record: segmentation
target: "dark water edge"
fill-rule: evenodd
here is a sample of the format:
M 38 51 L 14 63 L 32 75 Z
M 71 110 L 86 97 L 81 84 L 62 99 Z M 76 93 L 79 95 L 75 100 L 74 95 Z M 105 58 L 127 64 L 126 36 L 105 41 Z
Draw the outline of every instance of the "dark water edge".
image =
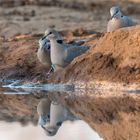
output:
M 81 89 L 83 88 L 76 89 L 75 85 L 73 84 L 54 84 L 52 83 L 48 84 L 44 84 L 29 82 L 25 82 L 20 80 L 16 80 L 12 79 L 14 80 L 0 80 L 0 94 L 23 94 L 27 95 L 25 94 L 30 94 L 34 92 L 40 92 L 38 91 L 43 92 L 77 92 L 81 91 L 81 92 L 83 91 L 88 93 L 90 92 L 95 94 L 98 93 L 104 93 L 104 90 L 98 89 L 93 88 L 95 87 L 88 89 L 89 88 L 85 89 Z M 140 93 L 140 89 L 135 89 L 131 90 L 125 89 L 127 90 L 118 90 L 119 92 L 123 92 L 125 94 L 138 94 Z M 106 92 L 110 92 L 110 90 L 106 90 Z M 113 94 L 113 91 L 112 92 Z
M 53 92 L 54 91 L 65 91 L 65 92 L 69 91 L 74 92 L 74 85 L 56 84 L 45 84 L 29 83 L 31 82 L 24 84 L 25 83 L 21 83 L 23 82 L 19 80 L 6 80 L 4 81 L 0 80 L 0 93 L 5 94 L 29 94 L 33 92 L 40 91 L 40 92 L 47 91 Z

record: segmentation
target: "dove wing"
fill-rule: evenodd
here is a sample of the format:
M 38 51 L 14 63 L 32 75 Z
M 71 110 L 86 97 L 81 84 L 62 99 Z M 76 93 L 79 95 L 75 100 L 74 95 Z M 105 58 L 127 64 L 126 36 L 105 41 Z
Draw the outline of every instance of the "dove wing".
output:
M 88 50 L 90 48 L 87 46 L 69 46 L 65 51 L 65 55 L 64 60 L 66 63 L 70 63 L 74 58 L 82 54 Z

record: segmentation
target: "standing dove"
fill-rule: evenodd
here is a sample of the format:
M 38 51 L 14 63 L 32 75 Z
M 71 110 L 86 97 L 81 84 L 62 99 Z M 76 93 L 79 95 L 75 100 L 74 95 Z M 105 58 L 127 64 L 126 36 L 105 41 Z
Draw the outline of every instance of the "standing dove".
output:
M 50 40 L 51 47 L 50 54 L 52 66 L 54 70 L 54 71 L 58 71 L 57 70 L 65 68 L 74 58 L 82 54 L 88 50 L 90 48 L 86 46 L 78 46 L 76 45 L 63 43 L 63 40 L 62 42 L 58 41 L 57 36 L 52 33 L 51 33 L 45 37 L 49 40 Z
M 45 34 L 39 41 L 39 48 L 37 54 L 37 56 L 40 62 L 44 65 L 48 67 L 51 67 L 51 63 L 50 52 L 51 45 L 49 41 L 46 37 L 47 36 L 50 34 L 54 34 L 56 36 L 57 40 L 58 43 L 62 43 L 63 42 L 61 38 L 61 36 L 57 31 L 52 28 L 48 28 L 45 32 Z M 84 41 L 82 40 L 77 41 L 69 42 L 69 44 L 74 45 L 80 45 L 84 43 Z M 48 73 L 48 74 L 52 71 L 52 67 Z
M 136 24 L 131 18 L 127 16 L 123 16 L 123 14 L 121 12 L 120 8 L 117 6 L 115 6 L 110 9 L 111 18 L 108 23 L 107 28 L 107 32 L 111 32 L 116 30 L 120 28 L 132 26 L 136 25 Z
M 39 40 L 39 48 L 37 54 L 37 56 L 40 62 L 44 65 L 48 67 L 52 66 L 51 65 L 50 52 L 50 44 L 49 40 L 46 39 L 46 37 L 43 37 Z M 57 35 L 57 39 L 60 40 L 61 40 L 61 37 L 59 33 L 53 29 L 52 28 L 48 28 L 45 32 L 45 36 L 46 36 L 50 33 L 53 33 L 56 37 Z
M 37 106 L 37 112 L 39 116 L 38 123 L 39 125 L 43 127 L 49 120 L 50 122 L 50 108 L 51 102 L 48 98 L 45 98 L 41 99 L 41 100 Z
M 52 101 L 50 107 L 50 119 L 46 124 L 46 125 L 42 127 L 44 130 L 46 134 L 46 135 L 50 136 L 54 136 L 57 132 L 60 127 L 64 121 L 70 120 L 71 121 L 77 120 L 77 118 L 71 114 L 71 112 L 63 106 L 60 104 L 56 102 Z

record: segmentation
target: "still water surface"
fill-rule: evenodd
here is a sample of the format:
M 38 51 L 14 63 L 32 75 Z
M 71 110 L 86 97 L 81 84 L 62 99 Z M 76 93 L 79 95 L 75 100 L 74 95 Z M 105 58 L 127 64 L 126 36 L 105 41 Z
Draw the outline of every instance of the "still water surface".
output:
M 15 122 L 5 122 L 1 120 L 0 123 L 0 140 L 47 140 L 45 139 L 50 140 L 102 140 L 104 139 L 100 138 L 98 134 L 92 129 L 90 127 L 88 124 L 81 120 L 77 120 L 73 122 L 67 121 L 65 121 L 59 129 L 55 136 L 51 136 L 51 137 L 46 135 L 43 130 L 40 126 L 36 126 L 32 124 L 29 124 L 25 126 L 23 126 L 19 123 Z M 69 91 L 74 93 L 75 94 L 73 91 L 75 90 L 73 85 L 63 85 L 57 84 L 59 85 L 50 84 L 38 85 L 33 83 L 21 85 L 18 81 L 8 81 L 6 82 L 0 82 L 0 94 L 7 94 L 7 96 L 11 95 L 12 93 L 13 95 L 17 94 L 21 95 L 20 94 L 24 95 L 38 92 L 39 94 L 45 92 L 46 95 L 47 93 L 48 92 L 57 91 L 61 92 L 62 91 L 68 92 Z M 131 90 L 133 91 L 127 91 L 127 93 L 140 93 L 140 90 L 135 91 Z
M 87 123 L 84 122 L 79 120 L 72 123 L 68 121 L 62 124 L 62 125 L 55 136 L 50 137 L 45 135 L 45 134 L 40 127 L 35 126 L 31 124 L 29 124 L 26 126 L 22 126 L 18 123 L 12 123 L 0 122 L 0 140 L 104 140 L 100 138 L 97 133 L 90 128 Z
M 30 124 L 23 126 L 19 123 L 15 122 L 5 122 L 1 120 L 0 123 L 0 140 L 47 140 L 45 139 L 50 140 L 102 140 L 104 139 L 100 138 L 98 134 L 92 129 L 90 127 L 88 124 L 81 120 L 77 120 L 73 122 L 67 121 L 65 121 L 59 129 L 56 135 L 51 137 L 46 135 L 43 130 L 40 126 L 36 126 L 30 123 Z M 11 95 L 11 94 L 15 95 L 16 94 L 20 94 L 24 95 L 32 93 L 39 91 L 41 92 L 46 91 L 72 91 L 74 90 L 74 86 L 72 85 L 66 85 L 68 86 L 63 85 L 59 85 L 47 84 L 43 85 L 29 84 L 22 85 L 17 81 L 7 81 L 5 82 L 1 82 L 0 85 L 0 94 L 7 94 L 7 96 Z

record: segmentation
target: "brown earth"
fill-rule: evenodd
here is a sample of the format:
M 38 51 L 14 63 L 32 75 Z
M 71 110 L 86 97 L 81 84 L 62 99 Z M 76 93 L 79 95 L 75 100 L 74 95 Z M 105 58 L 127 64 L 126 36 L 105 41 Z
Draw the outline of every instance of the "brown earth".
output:
M 37 80 L 37 79 L 42 81 L 43 80 L 44 82 L 47 81 L 47 70 L 48 72 L 49 68 L 43 66 L 39 61 L 36 54 L 38 47 L 38 41 L 41 36 L 41 35 L 37 34 L 39 35 L 33 34 L 35 35 L 18 35 L 9 39 L 5 40 L 2 38 L 1 37 L 0 44 L 0 55 L 1 53 L 0 60 L 0 78 L 5 79 L 14 79 Z M 100 34 L 93 31 L 88 31 L 81 29 L 75 29 L 77 30 L 69 31 L 61 31 L 61 33 L 64 37 L 65 35 L 64 40 L 67 41 L 72 41 L 76 39 L 78 39 L 77 40 L 81 38 L 85 39 L 89 37 L 89 39 L 93 37 L 94 38 L 101 35 Z
M 139 83 L 140 70 L 139 55 L 140 32 L 139 34 L 140 25 L 135 27 L 121 29 L 111 33 L 97 33 L 81 29 L 76 30 L 72 31 L 60 31 L 66 41 L 71 41 L 74 39 L 84 39 L 88 41 L 84 44 L 90 46 L 90 49 L 84 54 L 74 60 L 65 70 L 52 74 L 48 80 L 45 76 L 47 69 L 40 65 L 36 57 L 36 52 L 38 45 L 37 41 L 40 35 L 33 35 L 17 36 L 8 40 L 4 41 L 1 46 L 3 53 L 3 60 L 5 60 L 1 62 L 1 73 L 3 74 L 3 78 L 21 78 L 25 80 L 42 80 L 42 82 L 54 81 L 55 82 L 69 82 L 73 83 L 77 81 L 82 81 L 83 83 L 87 83 L 93 81 L 99 81 L 100 85 L 102 81 L 126 83 L 126 85 L 129 83 Z M 73 113 L 80 118 L 86 121 L 92 128 L 98 132 L 100 136 L 106 140 L 114 139 L 115 140 L 140 140 L 140 135 L 139 133 L 140 129 L 140 119 L 139 121 L 140 113 L 140 107 L 139 94 L 131 94 L 118 91 L 111 91 L 113 92 L 106 91 L 103 93 L 99 91 L 91 91 L 85 90 L 70 94 L 56 93 L 50 93 L 49 96 L 57 100 L 69 108 L 70 108 Z M 27 95 L 30 97 L 24 96 L 17 96 L 13 97 L 8 95 L 1 95 L 1 117 L 5 120 L 11 121 L 16 120 L 20 121 L 24 124 L 30 121 L 34 122 L 36 125 L 37 119 L 36 106 L 39 101 L 40 97 L 36 98 L 35 96 Z M 9 43 L 11 47 L 5 47 L 8 46 Z M 29 101 L 27 105 L 27 97 Z M 16 53 L 20 51 L 20 54 Z
M 139 31 L 140 26 L 130 28 L 122 29 L 115 32 L 109 33 L 105 33 L 101 35 L 100 33 L 95 33 L 92 31 L 87 31 L 82 29 L 76 30 L 70 32 L 66 31 L 61 32 L 61 34 L 65 35 L 65 40 L 70 41 L 77 39 L 83 39 L 87 40 L 84 45 L 90 46 L 90 49 L 83 55 L 75 59 L 64 71 L 60 71 L 50 77 L 51 82 L 54 76 L 54 82 L 61 82 L 59 81 L 67 82 L 72 81 L 70 82 L 77 81 L 90 81 L 97 80 L 129 83 L 134 82 L 139 82 L 140 78 L 139 47 L 140 40 Z M 1 78 L 12 78 L 19 79 L 23 78 L 28 79 L 35 79 L 42 80 L 47 81 L 47 70 L 49 69 L 42 66 L 37 59 L 36 53 L 38 46 L 38 41 L 39 37 L 30 35 L 26 35 L 24 36 L 18 36 L 7 41 L 1 41 L 1 66 L 0 68 Z M 44 79 L 40 79 L 42 77 Z
M 140 65 L 139 60 L 140 48 L 139 50 L 140 42 L 140 26 L 118 30 L 111 33 L 105 33 L 106 29 L 106 24 L 109 17 L 108 9 L 117 2 L 116 1 L 104 2 L 103 3 L 95 1 L 82 2 L 82 0 L 78 0 L 76 7 L 74 3 L 68 3 L 61 1 L 57 6 L 56 3 L 50 3 L 51 6 L 44 7 L 40 3 L 41 7 L 36 4 L 32 5 L 28 0 L 30 6 L 23 3 L 22 6 L 16 7 L 12 3 L 10 9 L 8 3 L 3 3 L 3 7 L 0 7 L 0 79 L 21 79 L 25 81 L 44 82 L 67 82 L 72 83 L 79 81 L 84 83 L 98 81 L 101 85 L 102 81 L 119 83 L 132 84 L 137 83 L 139 89 L 140 73 Z M 140 114 L 140 103 L 138 94 L 131 95 L 117 92 L 109 93 L 103 95 L 98 92 L 97 96 L 93 95 L 93 91 L 88 94 L 81 91 L 80 94 L 66 97 L 62 94 L 53 94 L 51 95 L 59 100 L 72 110 L 74 113 L 87 122 L 106 140 L 140 140 L 140 122 L 139 118 Z M 49 79 L 48 79 L 46 74 L 49 68 L 42 66 L 37 59 L 36 54 L 38 46 L 38 39 L 42 36 L 44 31 L 49 26 L 55 26 L 62 35 L 65 41 L 70 41 L 82 39 L 86 40 L 85 45 L 90 46 L 90 49 L 84 54 L 73 61 L 64 71 L 60 71 L 51 75 Z M 19 121 L 23 123 L 30 121 L 34 122 L 36 125 L 37 119 L 36 106 L 41 97 L 32 95 L 19 96 L 17 95 L 4 95 L 0 94 L 0 119 L 7 121 Z M 122 1 L 118 3 L 123 7 L 124 12 L 134 18 L 138 22 L 140 21 L 139 14 L 139 3 L 126 3 Z M 105 87 L 109 87 L 108 83 Z
M 37 59 L 36 54 L 37 49 L 38 45 L 38 37 L 36 40 L 36 37 L 31 37 L 31 35 L 28 39 L 28 41 L 26 37 L 23 39 L 14 40 L 14 39 L 10 41 L 2 41 L 1 44 L 1 59 L 0 63 L 1 67 L 0 68 L 1 78 L 21 79 L 22 77 L 22 79 L 26 77 L 27 78 L 34 76 L 36 76 L 41 73 L 40 67 L 41 69 L 45 71 L 45 67 L 44 69 L 42 65 L 41 66 Z M 36 66 L 38 66 L 37 68 L 36 70 Z M 28 35 L 27 36 L 28 38 Z
M 70 41 L 74 39 L 85 39 L 87 40 L 85 44 L 90 46 L 90 50 L 82 57 L 79 58 L 72 62 L 72 68 L 71 65 L 59 76 L 57 73 L 57 78 L 53 81 L 58 81 L 62 78 L 62 81 L 67 81 L 71 79 L 76 80 L 84 79 L 85 81 L 95 79 L 100 80 L 119 81 L 127 83 L 130 82 L 135 82 L 139 81 L 139 64 L 134 64 L 139 62 L 135 52 L 138 47 L 135 49 L 133 54 L 128 53 L 127 46 L 125 42 L 129 45 L 129 48 L 137 45 L 131 39 L 131 34 L 126 31 L 119 31 L 115 33 L 109 33 L 102 34 L 103 31 L 106 31 L 106 27 L 109 16 L 109 8 L 113 5 L 117 4 L 121 6 L 124 13 L 128 14 L 138 22 L 140 21 L 139 16 L 139 4 L 131 1 L 132 2 L 119 1 L 110 1 L 108 4 L 107 1 L 101 1 L 91 0 L 84 2 L 80 0 L 74 1 L 67 1 L 63 0 L 57 1 L 46 1 L 42 0 L 40 1 L 24 0 L 19 3 L 15 0 L 5 1 L 2 0 L 0 10 L 0 74 L 0 78 L 23 79 L 36 80 L 34 81 L 40 80 L 46 82 L 47 78 L 45 75 L 49 68 L 46 68 L 40 64 L 36 57 L 36 53 L 38 46 L 38 40 L 43 34 L 44 30 L 49 26 L 54 26 L 62 33 L 65 40 Z M 122 38 L 124 47 L 119 43 Z M 96 43 L 101 34 L 102 36 L 97 44 Z M 137 42 L 137 34 L 134 38 Z M 72 75 L 74 71 L 77 75 Z M 129 36 L 128 38 L 124 39 L 125 36 Z M 95 33 L 99 31 L 102 32 L 101 33 Z M 124 49 L 126 53 L 123 53 L 123 49 Z M 81 73 L 80 68 L 83 68 Z M 21 6 L 15 7 L 18 5 L 23 5 Z M 82 5 L 83 9 L 79 7 Z M 135 34 L 133 30 L 132 37 L 134 33 Z M 79 29 L 77 34 L 77 29 Z
M 102 32 L 106 31 L 106 27 L 108 19 L 110 18 L 109 11 L 110 7 L 114 5 L 118 5 L 122 8 L 123 14 L 128 15 L 134 19 L 134 21 L 139 22 L 140 20 L 139 14 L 140 12 L 140 3 L 129 2 L 127 1 L 122 0 L 118 2 L 118 0 L 99 0 L 101 1 L 93 0 L 89 0 L 85 1 L 81 0 L 72 1 L 64 0 L 51 0 L 53 1 L 47 0 L 33 0 L 35 1 L 27 0 L 21 0 L 25 2 L 24 3 L 24 4 L 17 3 L 17 0 L 1 0 L 0 15 L 0 36 L 2 36 L 7 39 L 9 37 L 13 37 L 14 35 L 21 34 L 33 34 L 44 33 L 45 30 L 50 26 L 54 27 L 58 30 L 71 29 L 83 28 L 91 30 L 91 29 L 97 31 Z M 10 5 L 8 2 L 11 2 L 11 7 Z M 14 1 L 16 5 L 14 7 Z M 49 4 L 46 3 L 51 3 Z

